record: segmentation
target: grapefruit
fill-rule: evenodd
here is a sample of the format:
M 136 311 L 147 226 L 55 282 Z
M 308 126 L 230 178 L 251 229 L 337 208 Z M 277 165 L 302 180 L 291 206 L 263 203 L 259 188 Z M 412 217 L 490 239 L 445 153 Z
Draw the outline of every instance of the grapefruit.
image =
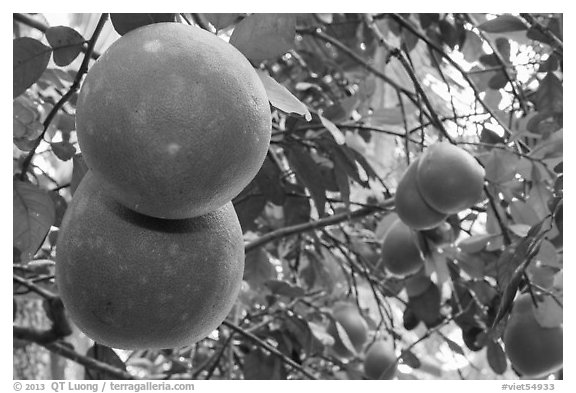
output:
M 534 314 L 532 299 L 528 292 L 519 296 L 513 303 L 513 308 L 504 332 L 505 351 L 515 370 L 527 377 L 535 379 L 540 378 L 560 370 L 563 366 L 563 326 L 548 328 L 542 327 L 538 322 Z
M 350 304 L 340 304 L 334 307 L 333 314 L 334 321 L 338 322 L 344 330 L 350 342 L 356 351 L 360 352 L 368 337 L 368 331 L 366 323 L 356 307 Z M 335 341 L 333 348 L 337 354 L 344 357 L 348 357 L 353 355 L 351 351 L 345 346 L 341 338 L 335 323 L 331 322 L 328 329 L 328 333 L 334 337 Z
M 419 159 L 417 174 L 417 184 L 421 195 L 426 203 L 434 209 L 445 214 L 455 214 L 471 206 L 481 199 L 484 183 L 485 170 L 468 152 L 450 143 L 440 142 L 429 147 Z
M 159 218 L 179 219 L 202 215 L 221 207 L 238 194 L 254 177 L 265 159 L 271 135 L 271 114 L 266 92 L 257 74 L 247 59 L 235 48 L 213 34 L 196 27 L 175 23 L 158 23 L 132 30 L 113 43 L 89 70 L 80 92 L 77 104 L 76 123 L 79 145 L 88 166 L 99 180 L 108 184 L 114 197 L 130 209 Z
M 244 248 L 241 228 L 231 202 L 204 216 L 183 220 L 163 220 L 139 214 L 126 208 L 108 195 L 105 188 L 89 171 L 80 184 L 65 215 L 59 235 L 56 261 L 56 281 L 61 298 L 70 317 L 84 333 L 98 343 L 120 349 L 173 348 L 191 344 L 205 337 L 223 321 L 233 305 L 241 285 L 244 265 Z
M 393 274 L 399 276 L 405 276 L 413 274 L 419 271 L 424 265 L 424 261 L 421 256 L 417 245 L 415 236 L 410 228 L 400 220 L 396 220 L 389 229 L 384 238 L 381 251 L 382 255 L 380 265 Z
M 427 204 L 418 190 L 417 179 L 417 174 L 419 158 L 411 163 L 399 182 L 396 192 L 395 199 L 395 209 L 399 217 L 404 223 L 412 228 L 419 230 L 430 229 L 436 227 L 442 223 L 447 215 L 435 210 Z
M 393 379 L 397 370 L 397 358 L 394 351 L 393 345 L 391 340 L 383 340 L 381 339 L 373 343 L 368 350 L 364 362 L 364 374 L 370 379 L 381 379 L 386 380 Z

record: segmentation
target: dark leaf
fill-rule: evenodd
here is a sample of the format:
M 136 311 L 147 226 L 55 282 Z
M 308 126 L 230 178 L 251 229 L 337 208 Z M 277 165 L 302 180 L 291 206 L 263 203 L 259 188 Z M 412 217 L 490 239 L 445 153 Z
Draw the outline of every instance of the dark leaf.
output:
M 133 14 L 129 13 L 111 13 L 110 16 L 111 21 L 114 28 L 120 35 L 124 35 L 130 31 L 140 27 L 156 23 L 167 22 L 175 22 L 176 14 L 172 13 L 164 13 L 166 14 L 158 13 L 137 13 Z
M 218 30 L 223 29 L 235 23 L 243 14 L 239 13 L 206 13 L 203 14 L 212 25 Z
M 434 24 L 438 23 L 439 19 L 439 14 L 437 13 L 420 13 L 418 14 L 419 18 L 421 27 L 425 30 L 427 29 Z
M 310 221 L 311 207 L 308 198 L 304 197 L 295 196 L 287 195 L 285 201 L 283 205 L 284 217 L 284 226 L 290 226 L 299 224 Z M 300 193 L 304 194 L 304 189 L 302 188 Z
M 305 295 L 305 291 L 301 287 L 293 285 L 285 281 L 275 280 L 269 280 L 264 284 L 275 294 L 285 296 L 291 298 L 301 297 Z
M 49 194 L 54 204 L 55 208 L 55 218 L 53 226 L 60 227 L 62 220 L 67 208 L 67 203 L 65 199 L 56 191 L 51 191 Z
M 271 158 L 267 157 L 258 173 L 254 179 L 259 189 L 266 198 L 276 205 L 280 206 L 284 203 L 285 197 L 285 192 L 281 184 L 281 172 L 277 165 L 273 162 Z
M 492 89 L 496 90 L 504 88 L 507 84 L 508 83 L 508 79 L 505 73 L 503 72 L 497 72 L 488 82 L 488 86 Z
M 287 113 L 295 113 L 304 116 L 308 122 L 312 118 L 310 113 L 306 106 L 288 90 L 265 72 L 259 70 L 257 73 L 264 85 L 269 100 L 272 105 L 273 106 Z
M 427 325 L 434 325 L 440 318 L 441 294 L 439 289 L 435 284 L 429 285 L 425 291 L 417 296 L 409 297 L 408 306 L 413 311 L 417 318 Z
M 554 73 L 548 72 L 547 74 L 541 82 L 535 95 L 534 101 L 539 112 L 563 112 L 563 88 L 562 81 L 559 80 Z
M 481 143 L 490 144 L 492 145 L 501 144 L 505 142 L 504 138 L 503 138 L 495 132 L 485 127 L 484 127 L 481 132 L 480 141 Z
M 81 153 L 72 156 L 73 168 L 71 183 L 71 193 L 73 194 L 80 183 L 82 179 L 88 170 L 88 168 L 83 158 Z
M 482 49 L 483 43 L 480 37 L 475 33 L 471 31 L 467 30 L 466 33 L 465 40 L 463 45 L 462 52 L 465 60 L 469 62 L 473 62 L 477 60 L 484 53 Z
M 247 17 L 237 24 L 230 38 L 229 42 L 234 46 L 256 65 L 264 60 L 272 59 L 285 53 L 293 47 L 294 43 L 296 23 L 296 16 L 292 14 L 276 14 L 256 13 Z
M 496 67 L 501 65 L 499 60 L 497 56 L 494 54 L 486 54 L 479 57 L 479 61 L 484 65 L 492 67 Z
M 53 152 L 59 159 L 63 161 L 67 161 L 74 157 L 76 150 L 74 146 L 69 142 L 53 142 L 50 144 Z
M 13 99 L 21 94 L 38 80 L 45 70 L 49 62 L 52 49 L 35 39 L 27 37 L 13 39 Z
M 454 26 L 448 21 L 443 19 L 438 22 L 442 40 L 445 44 L 452 49 L 458 44 L 459 39 L 458 32 Z
M 510 42 L 507 38 L 500 37 L 496 39 L 496 47 L 497 49 L 504 61 L 508 63 L 510 58 L 510 52 L 511 48 L 510 46 Z
M 488 362 L 490 366 L 495 373 L 499 375 L 503 374 L 507 368 L 507 358 L 500 344 L 496 342 L 489 340 L 487 346 L 487 350 L 486 354 Z
M 66 66 L 76 59 L 82 49 L 82 46 L 85 41 L 81 34 L 69 27 L 65 26 L 57 26 L 51 27 L 46 31 L 46 37 L 53 50 L 53 58 L 55 63 L 59 66 Z
M 461 355 L 464 355 L 464 352 L 462 348 L 455 342 L 447 337 L 444 336 L 443 338 L 448 345 L 449 347 L 452 351 Z
M 126 366 L 124 363 L 112 349 L 106 346 L 95 343 L 87 352 L 86 356 L 97 360 L 124 371 L 126 371 Z M 117 379 L 117 377 L 103 371 L 85 367 L 85 380 L 102 380 Z
M 259 195 L 249 195 L 245 197 L 234 201 L 234 206 L 238 216 L 243 232 L 256 228 L 256 225 L 255 221 L 264 209 L 266 205 L 266 197 Z
M 409 350 L 403 350 L 401 354 L 401 358 L 402 362 L 412 368 L 417 369 L 421 367 L 421 363 L 417 356 L 412 352 Z
M 13 245 L 21 251 L 21 257 L 23 262 L 27 262 L 31 260 L 40 247 L 50 228 L 54 224 L 55 218 L 55 211 L 54 204 L 50 196 L 46 192 L 41 190 L 36 186 L 27 182 L 17 181 L 13 181 Z
M 479 29 L 485 31 L 489 33 L 502 33 L 527 30 L 526 26 L 521 20 L 514 16 L 505 14 L 498 17 L 492 20 L 484 22 L 478 26 Z
M 277 275 L 274 265 L 270 262 L 270 258 L 267 252 L 263 248 L 259 247 L 246 253 L 245 266 L 243 279 L 249 283 L 252 287 L 257 287 L 269 280 L 276 279 Z
M 538 70 L 538 72 L 549 72 L 557 70 L 559 65 L 558 56 L 557 58 L 556 54 L 551 54 L 548 58 L 547 60 L 540 64 L 540 66 Z
M 326 191 L 323 186 L 321 179 L 322 173 L 320 172 L 318 164 L 313 160 L 308 152 L 301 146 L 297 144 L 290 144 L 287 153 L 287 158 L 294 170 L 299 181 L 309 190 L 318 211 L 321 217 L 325 215 Z

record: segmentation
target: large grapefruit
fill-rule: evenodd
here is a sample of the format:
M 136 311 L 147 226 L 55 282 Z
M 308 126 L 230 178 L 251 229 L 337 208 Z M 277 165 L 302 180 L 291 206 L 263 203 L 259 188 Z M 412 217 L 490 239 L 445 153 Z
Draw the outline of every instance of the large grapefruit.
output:
M 419 230 L 431 229 L 439 225 L 443 222 L 447 215 L 435 210 L 425 202 L 418 189 L 417 180 L 417 174 L 419 158 L 411 163 L 399 182 L 395 196 L 395 209 L 399 217 L 404 223 L 412 228 Z
M 397 371 L 397 359 L 395 354 L 393 345 L 391 340 L 385 340 L 381 339 L 374 342 L 367 351 L 364 363 L 364 372 L 367 377 L 371 379 L 381 379 L 386 380 L 393 379 Z
M 396 220 L 387 232 L 383 241 L 381 250 L 382 254 L 380 266 L 385 267 L 389 272 L 399 276 L 406 276 L 418 272 L 424 265 L 424 261 L 421 256 L 414 234 L 410 228 L 400 220 Z
M 417 178 L 417 182 L 420 193 L 426 203 L 437 211 L 447 214 L 455 214 L 471 206 L 480 200 L 482 195 L 484 182 L 485 170 L 468 152 L 456 146 L 446 142 L 440 142 L 429 147 L 419 159 Z
M 514 302 L 512 311 L 504 332 L 505 351 L 515 369 L 526 377 L 533 378 L 540 378 L 560 370 L 563 365 L 563 330 L 562 326 L 547 328 L 540 326 L 534 314 L 532 299 L 530 293 L 520 295 Z
M 345 332 L 354 349 L 358 352 L 360 352 L 368 337 L 368 331 L 366 323 L 356 307 L 350 304 L 341 303 L 335 306 L 333 310 L 333 315 L 334 321 L 339 323 Z M 328 333 L 334 337 L 335 341 L 333 348 L 337 354 L 344 357 L 348 357 L 353 355 L 351 351 L 345 346 L 337 328 L 335 323 L 331 322 L 328 328 Z
M 163 220 L 142 215 L 125 208 L 108 195 L 100 182 L 89 172 L 81 182 L 65 215 L 59 235 L 57 251 L 56 282 L 65 307 L 71 318 L 85 334 L 97 342 L 116 348 L 129 349 L 158 348 L 172 348 L 191 344 L 205 337 L 222 322 L 232 307 L 241 285 L 244 263 L 244 250 L 242 232 L 232 204 L 228 203 L 212 213 L 186 220 Z
M 176 23 L 157 23 L 133 30 L 114 42 L 90 69 L 79 94 L 76 116 L 78 139 L 84 158 L 96 177 L 109 184 L 115 198 L 126 206 L 143 214 L 161 218 L 187 218 L 204 214 L 222 206 L 238 194 L 255 176 L 262 164 L 268 149 L 271 133 L 271 114 L 266 92 L 257 74 L 247 59 L 235 48 L 218 37 L 199 28 Z

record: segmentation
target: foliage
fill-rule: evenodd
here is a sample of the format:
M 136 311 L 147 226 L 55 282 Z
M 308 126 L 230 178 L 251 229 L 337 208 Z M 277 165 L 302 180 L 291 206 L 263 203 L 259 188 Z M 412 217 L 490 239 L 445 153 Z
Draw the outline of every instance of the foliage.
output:
M 54 297 L 53 264 L 61 218 L 86 168 L 77 144 L 74 119 L 77 91 L 93 60 L 121 35 L 142 25 L 166 21 L 193 24 L 227 39 L 248 57 L 266 87 L 273 117 L 272 141 L 266 160 L 257 176 L 233 201 L 243 228 L 247 254 L 243 286 L 234 310 L 216 332 L 192 346 L 156 351 L 115 352 L 98 345 L 87 353 L 74 353 L 57 329 L 57 318 L 48 336 L 15 324 L 15 338 L 37 343 L 88 366 L 86 378 L 145 377 L 216 379 L 355 379 L 364 378 L 362 363 L 369 345 L 379 339 L 393 339 L 399 379 L 456 378 L 515 378 L 502 348 L 502 335 L 517 292 L 542 292 L 555 304 L 562 304 L 563 112 L 562 14 L 525 14 L 509 15 L 448 13 L 444 14 L 135 14 L 71 15 L 69 26 L 49 26 L 42 14 L 14 14 L 14 172 L 14 297 Z M 402 279 L 378 268 L 382 241 L 392 222 L 395 190 L 404 171 L 427 147 L 438 141 L 451 141 L 472 154 L 486 170 L 483 200 L 447 219 L 449 235 L 425 231 L 417 232 L 418 246 L 424 258 L 424 270 Z M 351 358 L 343 358 L 333 351 L 334 337 L 328 333 L 333 305 L 340 300 L 356 304 L 371 331 L 364 349 Z M 534 315 L 543 326 L 558 327 L 558 307 L 545 307 Z M 416 276 L 423 276 L 425 284 L 415 285 Z

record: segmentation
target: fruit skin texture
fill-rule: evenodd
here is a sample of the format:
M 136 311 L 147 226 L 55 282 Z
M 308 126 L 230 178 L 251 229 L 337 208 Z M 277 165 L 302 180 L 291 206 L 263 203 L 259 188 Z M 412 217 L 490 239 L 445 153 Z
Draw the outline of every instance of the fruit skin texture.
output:
M 334 307 L 333 314 L 334 319 L 343 327 L 347 334 L 350 341 L 357 352 L 360 352 L 368 337 L 368 330 L 365 321 L 358 311 L 355 306 L 348 304 L 341 304 Z M 338 355 L 345 357 L 349 357 L 353 355 L 343 343 L 339 336 L 337 328 L 334 323 L 330 323 L 327 332 L 334 337 L 335 341 L 333 348 Z
M 531 295 L 527 293 L 519 296 L 514 302 L 512 311 L 504 332 L 505 351 L 514 368 L 526 377 L 539 378 L 560 370 L 563 365 L 563 327 L 545 328 L 540 326 L 533 312 L 533 307 Z
M 379 379 L 388 380 L 393 379 L 397 371 L 397 365 L 395 352 L 391 341 L 387 340 L 379 340 L 374 342 L 367 351 L 364 363 L 364 372 L 367 377 L 371 379 Z M 381 374 L 385 372 L 385 374 L 380 378 Z
M 424 266 L 424 262 L 421 256 L 417 245 L 415 236 L 410 228 L 400 220 L 396 220 L 385 235 L 382 245 L 382 256 L 380 266 L 385 268 L 391 273 L 400 276 L 406 276 L 417 272 Z
M 482 195 L 484 182 L 485 170 L 469 153 L 458 147 L 446 142 L 440 142 L 429 147 L 419 159 L 417 175 L 417 182 L 420 193 L 426 203 L 434 209 L 444 214 L 455 214 L 471 206 L 480 200 Z
M 205 337 L 221 323 L 232 308 L 241 285 L 244 265 L 244 247 L 241 228 L 231 202 L 208 215 L 186 220 L 163 220 L 141 215 L 127 209 L 107 195 L 101 183 L 88 172 L 81 182 L 65 215 L 59 235 L 56 262 L 56 281 L 61 298 L 70 317 L 86 335 L 99 343 L 120 349 L 173 348 L 191 344 Z
M 399 217 L 404 223 L 412 228 L 419 230 L 431 229 L 441 224 L 447 215 L 435 210 L 426 203 L 419 191 L 417 183 L 417 174 L 419 158 L 410 164 L 399 183 L 396 191 L 395 200 L 395 210 Z
M 257 74 L 247 59 L 231 45 L 202 29 L 177 23 L 157 23 L 133 30 L 116 41 L 89 70 L 79 95 L 76 116 L 78 140 L 87 165 L 101 181 L 108 183 L 116 199 L 131 209 L 153 217 L 178 219 L 202 215 L 222 206 L 238 194 L 256 175 L 266 157 L 271 135 L 271 112 L 266 92 Z

